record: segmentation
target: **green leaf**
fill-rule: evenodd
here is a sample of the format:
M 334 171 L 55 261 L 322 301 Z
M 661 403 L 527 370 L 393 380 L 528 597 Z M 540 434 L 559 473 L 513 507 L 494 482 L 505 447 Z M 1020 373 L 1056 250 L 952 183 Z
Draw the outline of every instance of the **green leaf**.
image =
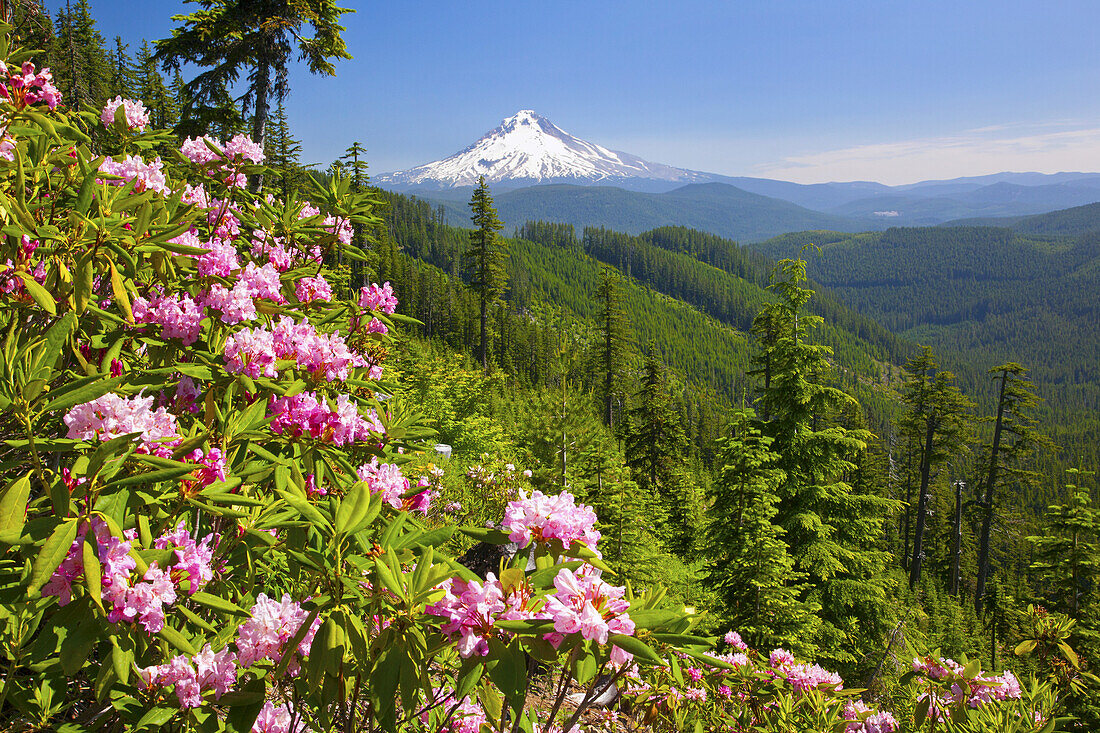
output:
M 29 274 L 22 271 L 17 271 L 32 299 L 44 310 L 52 315 L 56 315 L 57 310 L 55 301 L 50 293 Z
M 658 665 L 664 665 L 664 661 L 651 647 L 640 640 L 636 637 L 623 634 L 613 634 L 608 637 L 608 643 L 617 646 L 633 655 L 637 659 Z
M 54 399 L 46 406 L 45 411 L 50 412 L 71 408 L 73 406 L 93 400 L 111 391 L 123 383 L 128 377 L 120 376 L 82 385 L 75 389 L 69 390 L 59 389 L 54 395 Z
M 76 268 L 74 288 L 74 293 L 76 312 L 81 315 L 85 310 L 91 297 L 94 284 L 95 270 L 93 252 L 89 250 L 81 254 L 76 263 Z
M 1013 653 L 1018 656 L 1023 656 L 1033 651 L 1037 645 L 1035 640 L 1025 640 L 1016 646 Z
M 195 470 L 194 466 L 160 469 L 129 476 L 112 481 L 105 486 L 106 489 L 135 485 L 147 485 L 164 481 L 169 481 L 188 474 Z
M 44 544 L 33 566 L 30 587 L 28 595 L 33 598 L 63 561 L 77 534 L 78 521 L 75 517 L 65 520 L 56 527 Z
M 26 510 L 29 497 L 31 472 L 29 472 L 7 484 L 0 496 L 0 531 L 9 531 L 21 529 L 25 521 Z
M 505 700 L 509 702 L 514 715 L 519 716 L 523 709 L 526 696 L 528 679 L 527 675 L 526 658 L 523 652 L 517 644 L 504 645 L 497 639 L 490 639 L 490 658 L 497 658 L 497 663 L 490 668 L 489 673 L 490 678 L 504 695 Z
M 978 675 L 981 670 L 981 663 L 979 659 L 975 659 L 966 664 L 963 671 L 963 676 L 969 680 L 973 680 Z
M 366 482 L 359 481 L 355 483 L 342 499 L 335 515 L 335 530 L 340 533 L 348 533 L 350 528 L 354 527 L 367 512 L 371 501 L 371 493 Z
M 915 727 L 918 728 L 922 727 L 927 717 L 930 705 L 931 699 L 929 695 L 925 695 L 922 699 L 917 702 L 915 707 L 914 714 Z
M 199 604 L 215 610 L 225 612 L 233 615 L 245 617 L 249 616 L 248 612 L 232 602 L 219 596 L 201 591 L 197 591 L 189 595 L 190 599 Z
M 636 611 L 631 609 L 629 614 L 637 629 L 654 629 L 663 627 L 684 618 L 683 612 L 664 609 L 640 609 Z
M 186 654 L 193 655 L 198 652 L 193 645 L 181 632 L 166 624 L 158 634 L 163 640 L 176 649 Z

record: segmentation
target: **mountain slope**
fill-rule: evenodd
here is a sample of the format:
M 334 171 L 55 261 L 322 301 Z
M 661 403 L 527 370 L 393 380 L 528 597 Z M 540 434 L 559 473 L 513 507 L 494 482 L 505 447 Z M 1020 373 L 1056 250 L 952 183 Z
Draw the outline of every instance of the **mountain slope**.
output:
M 785 235 L 760 244 L 757 249 L 773 257 L 794 256 L 808 240 L 822 244 L 822 256 L 808 258 L 808 274 L 865 315 L 871 316 L 900 336 L 950 354 L 974 389 L 989 389 L 983 370 L 1005 361 L 1017 361 L 1029 368 L 1042 393 L 1057 411 L 1100 410 L 1100 364 L 1096 359 L 1100 330 L 1100 232 L 1060 239 L 1017 233 L 1005 228 L 961 226 L 957 227 L 898 228 L 849 236 L 820 233 Z
M 812 229 L 827 229 L 857 231 L 866 227 L 855 221 L 810 210 L 782 200 L 759 195 L 722 183 L 690 184 L 661 194 L 625 191 L 614 187 L 594 186 L 545 185 L 503 192 L 495 196 L 495 204 L 501 219 L 510 227 L 518 227 L 528 221 L 551 221 L 570 224 L 579 230 L 587 226 L 602 226 L 632 235 L 663 226 L 685 226 L 741 241 L 759 241 L 784 232 Z M 469 220 L 465 206 L 450 202 L 434 200 L 445 207 L 450 224 L 467 225 Z

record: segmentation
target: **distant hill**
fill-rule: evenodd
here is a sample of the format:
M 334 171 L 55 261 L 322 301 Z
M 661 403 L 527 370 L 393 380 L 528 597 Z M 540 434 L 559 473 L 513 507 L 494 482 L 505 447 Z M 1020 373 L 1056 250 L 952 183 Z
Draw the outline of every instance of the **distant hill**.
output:
M 758 251 L 773 257 L 795 256 L 810 241 L 822 247 L 821 256 L 808 256 L 808 274 L 858 311 L 870 315 L 899 336 L 957 356 L 951 361 L 966 365 L 968 381 L 979 386 L 989 384 L 982 370 L 1006 361 L 1017 361 L 1030 368 L 1042 394 L 1059 410 L 1100 410 L 1100 231 L 1100 204 L 1018 220 L 1010 228 L 977 226 L 897 228 L 854 235 L 814 232 L 784 235 L 755 246 Z M 1076 237 L 1052 238 L 1051 234 L 1089 231 Z
M 1020 233 L 1041 236 L 1077 236 L 1100 231 L 1100 202 L 1026 217 L 1010 217 L 975 219 L 969 219 L 949 222 L 947 226 L 971 226 L 982 225 L 1008 228 Z
M 752 193 L 724 183 L 705 183 L 688 185 L 663 193 L 634 192 L 607 186 L 543 185 L 508 191 L 495 195 L 495 203 L 501 219 L 511 228 L 536 220 L 570 223 L 579 230 L 586 226 L 603 226 L 632 235 L 663 226 L 683 226 L 713 233 L 723 237 L 747 242 L 760 241 L 785 232 L 810 229 L 831 229 L 845 231 L 858 231 L 867 227 L 858 221 L 810 210 L 783 200 Z M 448 224 L 469 225 L 469 215 L 465 204 L 429 196 L 429 200 L 446 208 Z

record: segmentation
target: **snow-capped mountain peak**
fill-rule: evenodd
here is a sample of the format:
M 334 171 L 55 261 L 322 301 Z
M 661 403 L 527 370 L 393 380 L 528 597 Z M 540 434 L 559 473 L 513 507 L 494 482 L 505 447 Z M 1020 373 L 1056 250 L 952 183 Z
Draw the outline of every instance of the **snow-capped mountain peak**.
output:
M 619 185 L 632 180 L 683 184 L 711 180 L 709 175 L 649 162 L 630 154 L 613 151 L 569 134 L 532 110 L 521 110 L 506 119 L 467 148 L 447 158 L 405 171 L 378 176 L 374 181 L 380 185 L 397 188 L 450 188 L 476 185 L 481 175 L 490 183 L 517 185 L 528 185 L 540 183 L 613 184 Z

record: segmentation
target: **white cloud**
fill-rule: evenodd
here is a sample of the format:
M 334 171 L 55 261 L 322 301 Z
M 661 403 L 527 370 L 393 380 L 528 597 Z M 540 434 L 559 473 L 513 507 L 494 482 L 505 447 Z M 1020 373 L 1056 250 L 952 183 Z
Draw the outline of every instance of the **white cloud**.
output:
M 957 135 L 864 145 L 809 154 L 788 157 L 779 162 L 756 165 L 755 175 L 804 183 L 836 181 L 871 180 L 893 185 L 926 180 L 981 175 L 1005 171 L 1022 171 L 1046 173 L 1100 170 L 1100 127 L 1077 126 L 1073 129 L 1039 131 L 1053 127 L 1066 127 L 1069 123 L 1054 122 L 1030 127 L 1025 135 L 1020 125 L 998 125 L 966 131 Z

